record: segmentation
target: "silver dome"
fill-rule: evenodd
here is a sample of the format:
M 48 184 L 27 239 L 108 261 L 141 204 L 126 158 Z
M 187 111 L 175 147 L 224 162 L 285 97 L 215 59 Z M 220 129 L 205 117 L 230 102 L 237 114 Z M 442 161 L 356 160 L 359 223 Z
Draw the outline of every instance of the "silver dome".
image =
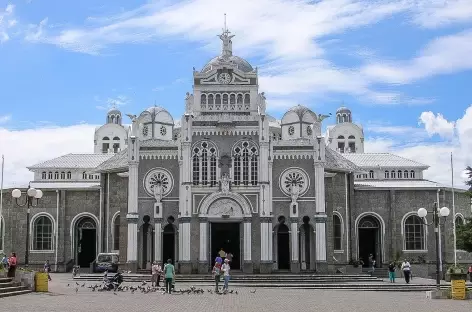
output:
M 203 67 L 202 72 L 208 72 L 212 70 L 213 66 L 222 65 L 220 64 L 229 63 L 235 65 L 240 70 L 244 72 L 251 72 L 254 70 L 252 66 L 245 60 L 243 58 L 236 56 L 232 55 L 230 56 L 224 56 L 226 57 L 218 56 L 216 57 L 211 60 Z

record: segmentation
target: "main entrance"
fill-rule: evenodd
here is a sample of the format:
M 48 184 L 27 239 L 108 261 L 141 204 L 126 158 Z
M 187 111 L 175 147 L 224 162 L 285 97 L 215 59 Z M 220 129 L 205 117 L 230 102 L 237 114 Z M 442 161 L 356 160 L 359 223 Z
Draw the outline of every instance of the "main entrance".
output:
M 97 251 L 96 244 L 97 240 L 96 223 L 92 218 L 88 217 L 84 217 L 78 221 L 75 231 L 76 242 L 76 264 L 82 267 L 88 268 L 95 259 L 97 255 L 96 253 Z
M 359 259 L 363 261 L 365 267 L 369 266 L 369 256 L 372 255 L 376 261 L 377 267 L 382 263 L 381 254 L 381 239 L 380 226 L 378 221 L 375 217 L 367 216 L 362 218 L 359 222 L 358 229 L 358 243 Z
M 240 223 L 214 223 L 210 223 L 211 239 L 210 243 L 211 253 L 211 264 L 214 265 L 214 260 L 217 256 L 218 252 L 222 249 L 227 253 L 231 253 L 233 256 L 232 262 L 230 263 L 231 269 L 235 270 L 239 270 L 241 267 L 241 261 L 240 242 L 241 238 L 240 233 Z

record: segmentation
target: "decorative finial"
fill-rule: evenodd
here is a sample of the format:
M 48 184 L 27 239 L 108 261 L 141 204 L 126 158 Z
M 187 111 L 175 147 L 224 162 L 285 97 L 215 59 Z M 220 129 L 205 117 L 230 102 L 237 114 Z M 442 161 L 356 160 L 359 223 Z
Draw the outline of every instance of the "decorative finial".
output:
M 218 36 L 222 41 L 222 56 L 224 57 L 228 57 L 232 55 L 232 43 L 231 39 L 235 36 L 234 35 L 230 35 L 230 32 L 227 27 L 226 16 L 226 12 L 224 15 L 224 26 L 222 34 Z

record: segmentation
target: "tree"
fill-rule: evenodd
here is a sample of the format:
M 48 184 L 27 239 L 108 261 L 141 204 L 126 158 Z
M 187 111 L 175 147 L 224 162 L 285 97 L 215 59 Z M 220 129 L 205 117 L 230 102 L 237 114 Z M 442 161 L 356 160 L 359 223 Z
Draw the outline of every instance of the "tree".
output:
M 469 218 L 464 224 L 460 225 L 456 225 L 456 244 L 458 249 L 467 251 L 468 252 L 472 252 L 472 218 Z M 468 179 L 465 183 L 469 188 L 469 196 L 472 196 L 472 167 L 468 166 L 466 169 L 466 174 L 467 172 Z

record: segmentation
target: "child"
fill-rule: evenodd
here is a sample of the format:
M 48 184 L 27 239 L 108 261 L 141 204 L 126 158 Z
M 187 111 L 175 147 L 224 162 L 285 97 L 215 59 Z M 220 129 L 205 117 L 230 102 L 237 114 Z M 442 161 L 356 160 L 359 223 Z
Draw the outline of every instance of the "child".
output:
M 219 292 L 219 284 L 221 272 L 221 264 L 217 261 L 214 266 L 212 272 L 214 278 L 215 284 L 215 292 Z
M 46 263 L 44 265 L 44 272 L 47 273 L 48 279 L 48 281 L 52 281 L 51 277 L 50 276 L 50 271 L 51 271 L 50 267 L 49 260 L 46 260 Z

